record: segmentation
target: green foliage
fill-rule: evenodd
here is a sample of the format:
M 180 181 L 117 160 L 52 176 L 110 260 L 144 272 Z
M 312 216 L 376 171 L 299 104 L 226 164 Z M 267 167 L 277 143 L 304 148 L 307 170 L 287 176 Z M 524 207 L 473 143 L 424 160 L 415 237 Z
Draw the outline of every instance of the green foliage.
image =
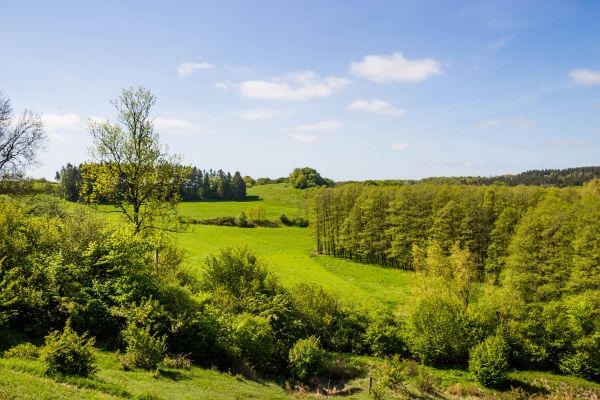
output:
M 156 333 L 152 334 L 149 326 L 141 328 L 134 323 L 129 323 L 126 328 L 122 333 L 122 337 L 126 344 L 126 359 L 135 366 L 148 370 L 152 370 L 157 368 L 164 358 L 167 350 L 166 343 L 166 336 L 158 336 Z
M 249 208 L 248 208 L 246 212 L 248 220 L 252 222 L 261 221 L 265 220 L 266 216 L 266 211 L 263 206 L 259 205 L 257 205 Z
M 462 307 L 457 303 L 439 296 L 431 296 L 421 300 L 412 313 L 409 330 L 409 338 L 411 351 L 421 359 L 427 365 L 466 365 L 470 344 L 469 333 L 466 329 L 467 323 L 467 318 Z
M 600 381 L 600 359 L 598 355 L 600 354 L 600 334 L 597 333 L 593 336 L 581 338 L 574 343 L 574 351 L 563 356 L 559 364 L 560 370 L 565 373 L 577 376 L 596 381 Z
M 365 344 L 369 347 L 371 354 L 378 357 L 382 357 L 394 355 L 407 355 L 407 346 L 404 339 L 402 326 L 399 324 L 391 313 L 383 311 L 376 314 L 371 321 L 364 335 Z
M 173 356 L 167 356 L 163 359 L 162 364 L 165 368 L 184 369 L 190 369 L 192 365 L 192 361 L 186 355 L 181 354 Z
M 319 285 L 308 283 L 297 284 L 292 290 L 291 293 L 294 304 L 301 317 L 305 327 L 305 333 L 308 335 L 313 335 L 321 338 L 325 347 L 329 346 L 331 341 L 331 336 L 334 331 L 338 316 L 341 310 L 338 299 Z
M 188 168 L 179 166 L 177 157 L 169 156 L 159 142 L 159 136 L 154 130 L 150 112 L 156 100 L 149 90 L 139 87 L 123 90 L 120 97 L 114 102 L 120 124 L 112 124 L 107 121 L 97 122 L 91 121 L 88 128 L 94 140 L 93 153 L 98 163 L 84 165 L 81 169 L 83 180 L 81 191 L 85 201 L 89 203 L 98 203 L 103 200 L 107 201 L 126 217 L 127 221 L 133 225 L 136 233 L 149 229 L 175 229 L 177 205 L 180 199 L 179 187 L 188 174 Z
M 283 225 L 288 226 L 292 226 L 305 227 L 309 226 L 309 222 L 308 219 L 300 217 L 292 218 L 293 219 L 288 218 L 285 214 L 281 214 L 280 216 L 280 220 Z
M 321 347 L 319 339 L 314 336 L 311 336 L 307 338 L 298 340 L 291 349 L 289 353 L 289 368 L 293 376 L 303 381 L 311 378 L 321 373 L 323 368 L 324 356 L 324 352 Z
M 313 187 L 326 186 L 332 186 L 332 181 L 325 179 L 313 168 L 306 167 L 304 168 L 295 168 L 289 176 L 288 181 L 294 187 L 300 189 L 304 189 Z
M 217 255 L 212 255 L 207 258 L 205 271 L 201 283 L 203 289 L 209 291 L 215 291 L 222 289 L 238 298 L 245 294 L 252 293 L 272 293 L 277 290 L 277 285 L 272 277 L 270 276 L 265 267 L 248 247 L 239 247 L 235 248 L 227 248 L 221 249 Z
M 508 347 L 504 338 L 499 335 L 492 335 L 476 346 L 471 352 L 469 360 L 469 370 L 482 385 L 489 387 L 498 387 L 504 384 L 507 380 L 508 360 Z
M 226 328 L 228 332 L 228 343 L 233 352 L 242 362 L 260 370 L 265 370 L 268 366 L 274 350 L 273 335 L 272 329 L 269 323 L 265 318 L 247 313 L 242 313 L 231 318 L 226 324 Z
M 78 335 L 68 323 L 62 332 L 56 331 L 51 332 L 45 339 L 45 343 L 41 350 L 41 358 L 44 364 L 46 372 L 51 375 L 66 375 L 89 376 L 97 371 L 95 355 L 94 354 L 94 339 L 85 337 L 87 335 Z
M 32 343 L 27 342 L 12 347 L 4 352 L 3 357 L 6 358 L 34 359 L 38 358 L 40 354 L 40 349 Z
M 421 394 L 432 394 L 436 392 L 436 380 L 434 376 L 424 367 L 420 367 L 417 375 L 415 381 L 417 388 Z

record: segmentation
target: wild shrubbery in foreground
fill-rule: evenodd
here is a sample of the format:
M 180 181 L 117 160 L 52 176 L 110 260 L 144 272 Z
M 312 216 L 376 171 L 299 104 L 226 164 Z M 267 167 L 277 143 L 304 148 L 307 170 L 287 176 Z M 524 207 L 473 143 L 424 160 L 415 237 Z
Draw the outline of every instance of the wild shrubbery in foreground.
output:
M 509 245 L 509 253 L 498 282 L 483 283 L 473 253 L 458 243 L 446 248 L 435 241 L 422 248 L 415 246 L 411 254 L 416 270 L 415 305 L 401 317 L 388 312 L 372 313 L 346 304 L 319 285 L 304 283 L 288 289 L 283 287 L 254 253 L 246 248 L 227 248 L 208 258 L 200 279 L 183 268 L 181 253 L 163 237 L 150 231 L 139 233 L 127 227 L 108 228 L 95 216 L 82 210 L 65 211 L 57 200 L 43 196 L 20 201 L 0 196 L 0 326 L 26 333 L 34 342 L 71 321 L 63 335 L 87 333 L 103 347 L 125 351 L 131 365 L 149 369 L 158 368 L 166 355 L 184 354 L 196 364 L 235 371 L 292 376 L 309 381 L 317 374 L 328 374 L 317 361 L 332 351 L 418 359 L 425 364 L 466 368 L 469 364 L 475 377 L 486 385 L 501 385 L 504 370 L 520 367 L 554 369 L 598 380 L 598 312 L 595 246 L 588 244 L 597 239 L 600 203 L 595 192 L 584 192 L 576 204 L 573 198 L 553 197 L 543 200 L 524 217 Z M 584 208 L 588 214 L 571 219 L 575 207 Z M 582 233 L 576 240 L 566 240 L 575 229 Z M 532 254 L 543 268 L 544 274 L 532 264 Z M 428 390 L 429 377 L 422 375 L 423 390 Z M 489 337 L 501 334 L 503 347 Z M 569 242 L 567 257 L 559 248 Z M 50 343 L 62 343 L 55 332 Z M 72 354 L 58 344 L 59 354 Z M 553 251 L 541 251 L 543 245 Z M 85 373 L 84 368 L 70 370 Z
M 84 335 L 79 335 L 67 324 L 62 332 L 56 331 L 51 332 L 46 338 L 45 344 L 41 350 L 41 358 L 49 375 L 73 375 L 86 377 L 97 371 L 94 352 L 94 338 L 88 338 Z

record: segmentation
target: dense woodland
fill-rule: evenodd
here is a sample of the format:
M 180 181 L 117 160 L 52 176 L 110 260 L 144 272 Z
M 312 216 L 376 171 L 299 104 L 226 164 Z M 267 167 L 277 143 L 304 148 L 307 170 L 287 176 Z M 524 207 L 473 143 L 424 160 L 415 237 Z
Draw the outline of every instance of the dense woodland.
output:
M 423 360 L 436 364 L 464 363 L 477 335 L 495 332 L 505 338 L 510 349 L 510 364 L 519 367 L 561 370 L 595 379 L 600 378 L 600 278 L 600 180 L 594 180 L 579 188 L 557 188 L 442 185 L 424 184 L 400 187 L 377 187 L 355 184 L 329 189 L 314 190 L 311 194 L 311 223 L 317 248 L 326 254 L 358 261 L 414 270 L 424 278 L 423 298 L 413 311 L 413 326 L 422 334 L 413 338 L 411 350 Z
M 183 171 L 183 177 L 179 185 L 178 194 L 183 201 L 218 200 L 243 200 L 246 196 L 246 181 L 237 170 L 234 174 L 220 170 L 201 170 L 196 167 L 186 166 L 181 166 L 178 171 Z M 85 202 L 90 194 L 87 190 L 82 192 L 84 185 L 84 180 L 94 179 L 85 171 L 94 168 L 94 164 L 82 164 L 76 166 L 69 163 L 56 172 L 55 178 L 59 185 L 59 193 L 65 200 L 76 202 L 80 201 Z
M 370 185 L 379 186 L 393 186 L 423 184 L 471 185 L 499 185 L 514 186 L 523 185 L 549 187 L 559 187 L 580 186 L 594 179 L 600 178 L 600 167 L 596 166 L 591 166 L 587 167 L 583 167 L 560 169 L 531 170 L 516 174 L 510 174 L 494 176 L 432 177 L 416 180 L 370 180 L 363 182 Z M 348 181 L 346 182 L 339 182 L 338 185 L 349 183 L 359 183 L 357 182 Z

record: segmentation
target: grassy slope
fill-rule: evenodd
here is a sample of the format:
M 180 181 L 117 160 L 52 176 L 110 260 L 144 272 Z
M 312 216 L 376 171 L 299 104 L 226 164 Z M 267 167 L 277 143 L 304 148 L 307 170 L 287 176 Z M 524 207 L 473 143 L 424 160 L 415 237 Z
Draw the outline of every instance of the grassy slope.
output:
M 309 228 L 286 227 L 276 228 L 245 228 L 193 225 L 189 231 L 177 235 L 177 243 L 187 250 L 190 262 L 195 267 L 202 268 L 204 258 L 224 246 L 237 245 L 247 245 L 255 251 L 259 257 L 267 262 L 269 269 L 287 286 L 302 282 L 316 282 L 338 294 L 347 301 L 362 304 L 371 308 L 380 307 L 384 305 L 395 306 L 404 304 L 410 298 L 412 274 L 408 272 L 355 263 L 343 260 L 310 254 L 313 247 Z M 283 213 L 289 216 L 301 215 L 299 209 L 304 203 L 304 193 L 285 184 L 275 184 L 254 187 L 248 190 L 248 195 L 258 200 L 239 202 L 207 202 L 185 203 L 181 204 L 180 213 L 184 216 L 200 219 L 218 216 L 237 216 L 248 208 L 259 204 L 265 208 L 268 219 L 276 220 Z
M 188 370 L 167 370 L 169 375 L 157 377 L 152 373 L 139 370 L 126 372 L 120 369 L 117 357 L 114 353 L 98 352 L 100 370 L 93 379 L 71 378 L 65 382 L 58 382 L 43 375 L 43 367 L 39 361 L 7 359 L 0 359 L 0 399 L 84 399 L 110 399 L 133 398 L 142 395 L 153 395 L 157 399 L 284 399 L 290 398 L 283 389 L 271 382 L 255 382 L 240 377 L 194 367 Z
M 190 399 L 267 399 L 322 398 L 315 395 L 291 395 L 272 381 L 256 381 L 211 370 L 194 367 L 188 370 L 165 369 L 162 375 L 139 370 L 125 372 L 119 366 L 118 357 L 115 353 L 97 352 L 100 370 L 93 378 L 67 378 L 58 382 L 44 375 L 43 366 L 39 360 L 0 359 L 0 399 L 54 400 L 107 399 L 145 399 L 149 400 L 172 399 L 177 400 Z M 524 371 L 510 373 L 511 386 L 524 389 L 527 395 L 542 395 L 535 399 L 548 398 L 598 398 L 600 394 L 600 385 L 580 379 L 539 372 Z M 480 387 L 467 372 L 459 370 L 437 370 L 428 368 L 436 378 L 439 391 L 437 395 L 422 398 L 453 399 L 463 398 L 496 399 L 494 391 Z M 353 394 L 343 398 L 362 400 L 370 399 L 368 392 L 368 376 L 349 382 L 345 390 L 351 389 Z M 419 398 L 414 378 L 406 383 L 414 398 Z M 358 357 L 364 364 L 378 361 L 365 357 Z M 388 392 L 385 398 L 398 398 Z M 376 373 L 373 382 L 377 383 Z

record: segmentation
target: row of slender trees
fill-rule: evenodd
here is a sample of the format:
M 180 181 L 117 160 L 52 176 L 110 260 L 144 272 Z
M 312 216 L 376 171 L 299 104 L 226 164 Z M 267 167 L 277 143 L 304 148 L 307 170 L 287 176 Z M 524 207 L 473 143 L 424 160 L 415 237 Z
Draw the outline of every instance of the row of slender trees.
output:
M 413 250 L 415 246 L 422 248 L 435 241 L 447 253 L 455 242 L 470 250 L 480 270 L 490 272 L 499 270 L 513 234 L 522 216 L 543 198 L 557 190 L 562 196 L 579 197 L 581 191 L 577 189 L 549 189 L 527 186 L 512 187 L 420 184 L 396 187 L 383 187 L 360 184 L 347 184 L 336 188 L 315 189 L 310 192 L 310 211 L 315 243 L 319 252 L 356 261 L 413 270 Z

